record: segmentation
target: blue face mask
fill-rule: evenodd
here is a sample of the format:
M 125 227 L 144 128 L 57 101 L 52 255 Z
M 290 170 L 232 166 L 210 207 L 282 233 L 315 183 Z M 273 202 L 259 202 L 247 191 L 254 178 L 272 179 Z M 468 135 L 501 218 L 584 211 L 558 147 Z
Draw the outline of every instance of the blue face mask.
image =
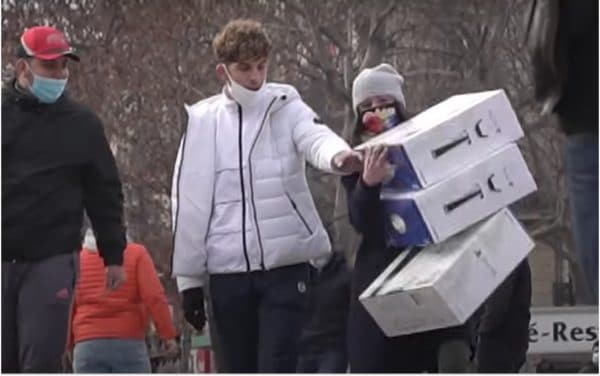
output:
M 41 76 L 36 74 L 30 69 L 31 72 L 34 78 L 30 88 L 31 93 L 42 103 L 50 104 L 56 102 L 60 97 L 63 93 L 67 83 L 67 79 L 54 79 Z

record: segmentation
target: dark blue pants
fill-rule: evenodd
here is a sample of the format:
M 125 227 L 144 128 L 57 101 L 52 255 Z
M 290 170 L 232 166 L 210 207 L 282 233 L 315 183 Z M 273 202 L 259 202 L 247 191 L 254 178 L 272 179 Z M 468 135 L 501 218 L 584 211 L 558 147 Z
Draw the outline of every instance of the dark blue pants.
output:
M 346 373 L 348 366 L 348 362 L 345 348 L 341 349 L 335 349 L 327 350 L 317 354 L 305 354 L 301 355 L 298 361 L 297 372 L 300 373 Z
M 589 133 L 571 135 L 567 138 L 566 149 L 566 174 L 569 190 L 573 232 L 582 269 L 592 296 L 592 303 L 597 304 L 598 300 L 598 135 Z
M 270 270 L 247 273 L 215 274 L 210 276 L 210 290 L 218 340 L 225 364 L 224 371 L 234 373 L 249 372 L 272 373 L 292 373 L 296 371 L 298 355 L 298 340 L 307 317 L 308 296 L 310 285 L 309 264 L 298 264 Z
M 2 261 L 2 372 L 12 373 L 21 372 L 41 372 L 48 373 L 61 371 L 61 357 L 65 350 L 69 313 L 78 267 L 78 257 L 76 253 L 49 257 L 37 262 L 20 262 Z

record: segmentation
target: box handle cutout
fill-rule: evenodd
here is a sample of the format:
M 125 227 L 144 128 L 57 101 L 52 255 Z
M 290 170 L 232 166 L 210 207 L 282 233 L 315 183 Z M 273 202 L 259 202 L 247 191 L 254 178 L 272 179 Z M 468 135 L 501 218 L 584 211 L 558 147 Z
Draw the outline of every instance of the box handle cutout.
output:
M 438 158 L 455 148 L 466 142 L 471 145 L 471 141 L 470 137 L 466 131 L 462 131 L 462 135 L 458 138 L 431 151 L 434 160 Z
M 473 199 L 478 197 L 482 199 L 484 198 L 483 192 L 481 188 L 477 185 L 477 189 L 471 192 L 456 200 L 451 202 L 444 205 L 444 212 L 449 213 L 466 204 Z

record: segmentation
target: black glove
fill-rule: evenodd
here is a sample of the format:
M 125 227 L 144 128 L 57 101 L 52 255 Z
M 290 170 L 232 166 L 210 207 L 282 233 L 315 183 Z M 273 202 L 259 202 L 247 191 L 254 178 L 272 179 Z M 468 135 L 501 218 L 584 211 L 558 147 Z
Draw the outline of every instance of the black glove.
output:
M 187 322 L 191 324 L 197 331 L 202 331 L 204 327 L 206 320 L 204 305 L 204 295 L 202 287 L 197 287 L 195 288 L 187 289 L 182 292 L 184 316 Z

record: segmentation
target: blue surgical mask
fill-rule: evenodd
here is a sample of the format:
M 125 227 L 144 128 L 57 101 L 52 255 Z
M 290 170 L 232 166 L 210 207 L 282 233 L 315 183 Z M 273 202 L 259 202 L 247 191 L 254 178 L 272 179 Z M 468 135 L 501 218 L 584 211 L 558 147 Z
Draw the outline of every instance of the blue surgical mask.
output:
M 50 104 L 56 102 L 60 97 L 63 93 L 67 83 L 67 79 L 54 79 L 41 76 L 34 73 L 30 67 L 30 71 L 33 76 L 33 82 L 31 83 L 30 90 L 33 95 L 42 103 Z

